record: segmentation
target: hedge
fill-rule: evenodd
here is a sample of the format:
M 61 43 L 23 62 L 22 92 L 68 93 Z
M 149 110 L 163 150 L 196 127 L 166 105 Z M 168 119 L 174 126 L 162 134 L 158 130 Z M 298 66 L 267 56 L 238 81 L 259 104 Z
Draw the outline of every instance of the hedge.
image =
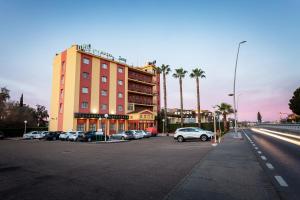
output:
M 23 136 L 24 132 L 24 128 L 0 128 L 0 131 L 4 133 L 5 137 L 19 137 Z M 48 127 L 27 127 L 26 130 L 26 132 L 35 131 L 48 131 Z

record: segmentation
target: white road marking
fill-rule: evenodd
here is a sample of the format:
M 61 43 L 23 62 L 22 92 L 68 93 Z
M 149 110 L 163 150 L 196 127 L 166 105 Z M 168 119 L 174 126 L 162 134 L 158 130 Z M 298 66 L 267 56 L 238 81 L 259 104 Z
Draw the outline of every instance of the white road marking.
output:
M 262 154 L 262 152 L 261 151 L 257 151 L 258 154 Z
M 281 176 L 274 176 L 277 181 L 278 182 L 280 186 L 284 187 L 288 187 L 288 185 L 285 181 Z
M 267 158 L 265 156 L 261 156 L 262 161 L 263 160 L 267 160 Z
M 256 151 L 258 148 L 259 147 L 255 147 Z
M 300 141 L 298 140 L 296 140 L 280 136 L 276 134 L 273 134 L 269 132 L 260 130 L 255 128 L 251 128 L 252 131 L 263 134 L 279 139 L 293 144 L 300 146 Z
M 266 163 L 266 165 L 269 169 L 273 170 L 274 168 L 272 164 L 270 163 Z
M 256 146 L 256 144 L 253 144 L 253 146 Z

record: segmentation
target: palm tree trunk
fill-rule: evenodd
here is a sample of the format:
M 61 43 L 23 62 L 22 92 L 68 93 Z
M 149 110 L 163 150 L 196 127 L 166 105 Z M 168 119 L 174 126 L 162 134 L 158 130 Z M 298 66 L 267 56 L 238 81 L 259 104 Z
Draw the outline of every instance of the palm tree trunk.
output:
M 167 127 L 168 127 L 167 124 L 168 123 L 167 116 L 167 98 L 166 83 L 166 75 L 164 71 L 163 73 L 163 81 L 164 97 L 164 114 L 165 124 L 164 122 L 165 127 L 165 131 L 168 132 Z
M 227 119 L 225 118 L 227 118 L 226 114 L 223 114 L 223 119 L 224 127 L 224 131 L 227 131 Z
M 183 79 L 179 78 L 180 90 L 180 96 L 181 110 L 181 127 L 183 127 L 183 102 L 182 87 L 182 80 Z
M 196 80 L 197 90 L 197 105 L 198 119 L 198 126 L 200 129 L 201 125 L 201 121 L 200 106 L 200 97 L 199 84 L 199 80 L 197 76 Z

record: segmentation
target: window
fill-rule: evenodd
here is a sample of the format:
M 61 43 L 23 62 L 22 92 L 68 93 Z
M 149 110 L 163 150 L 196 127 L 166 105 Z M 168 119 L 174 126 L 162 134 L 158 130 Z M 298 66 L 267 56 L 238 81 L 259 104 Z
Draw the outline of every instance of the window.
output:
M 63 93 L 64 95 L 63 89 L 61 89 L 60 94 L 60 98 L 63 98 Z
M 101 110 L 106 110 L 107 108 L 107 104 L 101 104 Z
M 134 109 L 134 105 L 132 103 L 128 103 L 128 109 L 129 111 L 133 111 Z
M 116 129 L 116 124 L 114 123 L 110 123 L 110 129 L 111 131 L 115 131 Z
M 65 61 L 63 61 L 61 67 L 62 72 L 66 71 L 65 70 Z
M 82 102 L 81 107 L 83 109 L 87 109 L 88 107 L 88 102 Z
M 96 124 L 90 124 L 89 126 L 89 130 L 92 131 L 96 131 Z
M 59 108 L 59 113 L 62 113 L 63 111 L 63 105 L 64 104 L 60 103 Z
M 123 68 L 122 67 L 118 67 L 118 73 L 123 73 Z
M 124 123 L 120 123 L 119 126 L 119 131 L 118 129 L 119 132 L 124 131 L 124 126 L 125 128 Z
M 107 91 L 105 90 L 101 90 L 101 95 L 103 96 L 107 96 Z
M 89 73 L 87 72 L 83 72 L 83 78 L 85 79 L 89 79 Z
M 118 85 L 123 85 L 123 81 L 122 80 L 118 80 Z
M 85 124 L 77 124 L 77 131 L 85 131 Z
M 101 79 L 102 83 L 106 83 L 107 81 L 107 77 L 106 76 L 102 76 Z
M 101 65 L 103 69 L 107 69 L 107 64 L 103 63 Z
M 119 92 L 118 94 L 118 98 L 123 98 L 123 93 Z
M 64 84 L 64 75 L 62 75 L 61 78 L 61 84 Z
M 122 105 L 118 105 L 118 111 L 123 111 L 123 106 Z
M 90 62 L 91 61 L 87 58 L 83 58 L 83 63 L 85 64 L 89 64 Z
M 87 87 L 83 87 L 82 89 L 82 93 L 87 94 L 88 92 L 88 88 Z

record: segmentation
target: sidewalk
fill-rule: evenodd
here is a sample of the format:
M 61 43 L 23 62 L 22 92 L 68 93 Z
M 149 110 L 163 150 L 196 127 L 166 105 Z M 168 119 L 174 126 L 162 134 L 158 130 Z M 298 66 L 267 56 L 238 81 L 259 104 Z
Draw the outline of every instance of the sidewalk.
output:
M 255 155 L 246 140 L 234 139 L 232 134 L 228 133 L 223 138 L 220 144 L 207 154 L 181 182 L 164 198 L 168 200 L 197 200 L 195 199 L 226 200 L 238 199 L 261 200 L 269 199 L 275 200 L 279 198 L 269 179 L 261 167 Z

